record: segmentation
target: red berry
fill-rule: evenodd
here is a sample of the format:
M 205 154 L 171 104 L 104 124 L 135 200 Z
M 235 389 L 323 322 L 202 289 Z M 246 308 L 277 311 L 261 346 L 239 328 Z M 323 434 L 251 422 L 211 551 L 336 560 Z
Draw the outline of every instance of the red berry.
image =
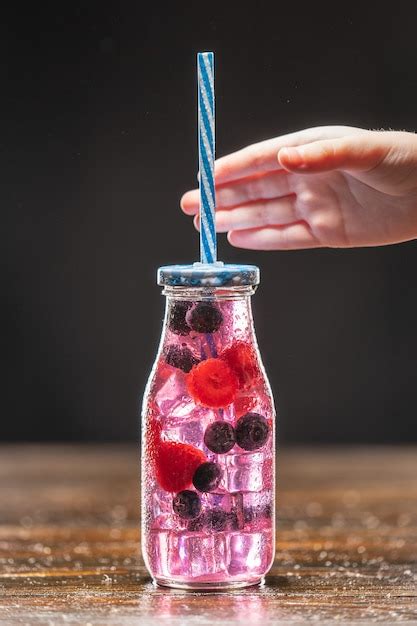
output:
M 235 399 L 234 404 L 235 416 L 238 418 L 245 414 L 249 412 L 254 408 L 256 401 L 256 397 L 252 395 L 238 395 Z
M 172 441 L 160 441 L 157 451 L 155 462 L 156 479 L 161 487 L 168 492 L 178 492 L 185 489 L 191 485 L 194 473 L 199 465 L 206 461 L 206 457 L 202 451 L 190 445 Z
M 152 465 L 152 469 L 160 486 L 167 491 L 172 492 L 177 492 L 182 490 L 191 485 L 195 471 L 200 465 L 206 461 L 205 454 L 200 450 L 190 445 L 179 442 L 171 441 L 165 441 L 161 439 L 161 431 L 162 427 L 156 407 L 151 403 L 148 408 L 146 428 L 146 450 L 149 460 Z
M 224 360 L 234 372 L 239 380 L 239 389 L 248 389 L 259 380 L 261 374 L 259 368 L 256 353 L 252 346 L 242 341 L 237 341 L 221 353 L 220 358 Z
M 210 358 L 197 364 L 187 376 L 187 387 L 190 394 L 197 403 L 210 408 L 222 408 L 227 406 L 232 403 L 236 394 L 239 382 L 236 376 L 225 361 L 217 358 Z
M 161 432 L 161 424 L 157 416 L 157 412 L 156 408 L 153 403 L 149 403 L 146 424 L 146 451 L 149 459 L 152 463 L 156 459 L 161 440 L 160 436 Z

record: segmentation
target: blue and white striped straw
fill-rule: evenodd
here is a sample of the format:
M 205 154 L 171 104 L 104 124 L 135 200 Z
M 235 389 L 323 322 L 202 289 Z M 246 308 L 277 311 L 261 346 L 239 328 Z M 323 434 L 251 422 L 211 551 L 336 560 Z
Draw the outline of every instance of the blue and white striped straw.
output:
M 200 197 L 200 255 L 202 263 L 215 263 L 217 256 L 217 248 L 215 222 L 215 197 L 214 174 L 215 146 L 215 109 L 214 86 L 214 55 L 211 51 L 197 54 L 198 80 L 198 126 L 199 148 L 199 167 L 200 175 L 199 179 Z

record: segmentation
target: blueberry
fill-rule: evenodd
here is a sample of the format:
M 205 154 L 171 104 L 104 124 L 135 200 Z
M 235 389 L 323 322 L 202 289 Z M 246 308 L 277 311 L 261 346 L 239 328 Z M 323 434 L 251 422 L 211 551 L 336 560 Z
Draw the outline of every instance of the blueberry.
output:
M 210 530 L 217 531 L 221 531 L 225 529 L 227 524 L 228 518 L 227 513 L 223 510 L 219 508 L 215 508 L 210 510 L 206 512 L 206 527 Z
M 204 442 L 208 449 L 215 453 L 220 454 L 226 453 L 232 449 L 235 443 L 235 431 L 232 425 L 224 421 L 216 421 L 208 426 L 204 434 Z
M 194 474 L 192 481 L 195 488 L 201 492 L 210 492 L 217 488 L 222 477 L 222 470 L 219 465 L 213 462 L 205 462 L 199 465 Z
M 200 333 L 212 333 L 218 330 L 222 324 L 223 318 L 222 314 L 216 306 L 205 302 L 203 302 L 196 305 L 194 309 L 187 315 L 187 320 L 192 329 Z
M 169 315 L 168 325 L 170 330 L 174 333 L 180 335 L 187 335 L 190 331 L 190 327 L 186 320 L 186 315 L 188 311 L 192 305 L 192 303 L 187 301 L 179 301 L 174 303 L 171 307 Z
M 165 348 L 164 353 L 165 359 L 168 364 L 172 366 L 180 369 L 187 373 L 192 369 L 192 367 L 198 363 L 198 361 L 194 356 L 189 348 L 185 347 L 181 347 L 176 345 L 170 345 Z
M 263 446 L 268 438 L 269 428 L 267 421 L 264 417 L 256 413 L 247 413 L 238 420 L 235 430 L 236 440 L 237 444 L 243 449 L 249 451 L 257 450 Z
M 173 499 L 173 509 L 176 514 L 180 517 L 186 519 L 192 519 L 198 517 L 200 513 L 201 509 L 201 503 L 200 498 L 196 492 L 189 490 L 183 490 L 176 495 Z

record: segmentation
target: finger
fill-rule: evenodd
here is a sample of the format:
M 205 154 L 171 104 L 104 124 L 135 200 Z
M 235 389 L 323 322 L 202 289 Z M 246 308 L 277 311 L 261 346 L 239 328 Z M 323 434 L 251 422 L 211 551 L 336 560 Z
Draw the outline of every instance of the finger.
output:
M 180 206 L 183 212 L 188 215 L 194 215 L 198 212 L 200 199 L 199 198 L 199 189 L 195 189 L 185 193 L 182 197 L 180 201 Z
M 324 139 L 335 138 L 350 135 L 357 135 L 368 131 L 356 127 L 338 126 L 322 126 L 307 129 L 268 140 L 251 145 L 217 160 L 215 164 L 215 171 L 216 185 L 222 185 L 227 183 L 256 175 L 263 172 L 278 171 L 282 168 L 292 171 L 288 162 L 282 163 L 277 159 L 278 152 L 284 147 L 297 146 Z M 199 192 L 197 188 L 184 194 L 180 202 L 182 210 L 189 215 L 195 215 L 199 207 Z
M 260 200 L 265 200 L 285 196 L 291 193 L 288 173 L 283 170 L 245 179 L 219 186 L 216 191 L 216 206 L 218 210 L 227 209 L 249 202 Z
M 387 155 L 391 147 L 387 142 L 383 141 L 380 134 L 368 131 L 366 138 L 356 135 L 318 141 L 295 147 L 283 147 L 278 154 L 278 159 L 281 165 L 291 172 L 308 173 L 323 172 L 335 169 L 355 171 L 368 171 L 378 165 Z
M 260 228 L 230 231 L 228 235 L 229 242 L 236 247 L 257 250 L 284 250 L 297 249 L 318 248 L 323 246 L 313 235 L 305 222 L 299 222 L 282 226 L 271 226 Z
M 288 197 L 270 200 L 258 201 L 245 206 L 237 207 L 227 210 L 221 210 L 216 213 L 216 228 L 217 232 L 226 232 L 230 230 L 240 230 L 247 229 L 269 225 L 282 225 L 297 221 L 295 206 L 295 196 L 288 196 Z
M 291 193 L 287 172 L 281 171 L 269 173 L 264 175 L 238 181 L 220 186 L 216 188 L 216 210 L 223 210 L 249 202 L 261 199 L 269 199 L 287 195 Z M 194 215 L 198 212 L 200 200 L 198 190 L 185 193 L 181 201 L 181 206 L 183 211 L 189 215 Z
M 338 137 L 349 134 L 364 133 L 363 129 L 343 126 L 322 126 L 307 129 L 268 140 L 251 145 L 217 160 L 215 166 L 216 184 L 223 184 L 233 180 L 239 179 L 263 172 L 279 170 L 282 166 L 276 159 L 278 151 L 285 146 L 296 146 L 327 138 Z

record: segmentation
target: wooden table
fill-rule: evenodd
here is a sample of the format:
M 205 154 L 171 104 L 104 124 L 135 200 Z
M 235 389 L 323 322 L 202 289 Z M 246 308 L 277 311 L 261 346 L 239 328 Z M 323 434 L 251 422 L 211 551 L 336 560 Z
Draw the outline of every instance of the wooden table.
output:
M 142 563 L 139 552 L 139 462 L 137 450 L 131 446 L 3 446 L 0 450 L 0 624 L 60 625 L 65 624 L 128 626 L 135 624 L 186 625 L 246 624 L 267 626 L 271 624 L 302 624 L 309 621 L 354 623 L 417 621 L 417 448 L 300 448 L 280 451 L 279 463 L 278 534 L 276 561 L 264 587 L 221 593 L 191 593 L 154 588 Z

